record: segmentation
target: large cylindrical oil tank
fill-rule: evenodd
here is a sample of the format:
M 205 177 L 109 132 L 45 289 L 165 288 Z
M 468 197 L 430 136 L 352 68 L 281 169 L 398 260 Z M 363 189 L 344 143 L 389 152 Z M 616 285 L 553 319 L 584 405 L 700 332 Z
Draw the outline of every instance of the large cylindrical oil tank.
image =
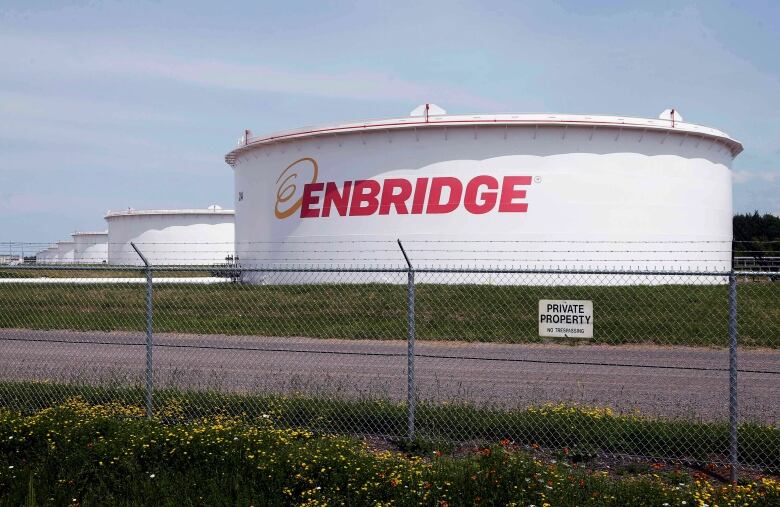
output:
M 223 209 L 215 205 L 205 209 L 151 210 L 129 210 L 118 212 L 109 211 L 105 217 L 108 224 L 108 244 L 107 255 L 108 265 L 143 265 L 142 261 L 130 244 L 134 242 L 152 265 L 202 265 L 225 264 L 228 257 L 232 257 L 234 253 L 234 211 Z
M 401 238 L 415 267 L 450 267 L 603 270 L 729 270 L 731 261 L 732 218 L 731 163 L 743 146 L 719 130 L 681 121 L 679 114 L 669 109 L 657 119 L 625 117 L 547 114 L 427 115 L 296 130 L 263 137 L 252 137 L 249 132 L 225 158 L 235 171 L 236 252 L 242 266 L 299 264 L 366 266 L 406 265 L 394 242 Z M 273 282 L 272 275 L 250 280 Z
M 78 231 L 71 234 L 75 245 L 74 256 L 75 262 L 87 264 L 98 264 L 107 262 L 108 238 L 108 231 Z

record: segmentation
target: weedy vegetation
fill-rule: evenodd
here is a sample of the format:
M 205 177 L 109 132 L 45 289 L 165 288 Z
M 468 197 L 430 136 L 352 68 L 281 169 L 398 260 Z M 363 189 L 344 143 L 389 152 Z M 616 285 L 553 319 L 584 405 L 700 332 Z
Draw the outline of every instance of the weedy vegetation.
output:
M 181 416 L 174 421 L 226 415 L 254 418 L 271 413 L 278 428 L 306 428 L 318 434 L 380 435 L 392 438 L 404 448 L 412 451 L 436 447 L 440 450 L 459 442 L 488 443 L 509 440 L 519 445 L 534 446 L 552 450 L 566 449 L 570 460 L 588 462 L 598 456 L 611 455 L 637 456 L 646 459 L 679 460 L 703 465 L 710 462 L 728 462 L 729 434 L 727 423 L 695 422 L 682 419 L 658 419 L 635 414 L 618 414 L 607 408 L 559 405 L 546 405 L 524 409 L 482 408 L 464 404 L 437 404 L 418 402 L 416 409 L 416 441 L 404 442 L 407 426 L 407 413 L 405 404 L 373 399 L 360 400 L 300 395 L 255 395 L 169 389 L 160 389 L 154 393 L 155 413 L 163 419 L 173 406 Z M 43 382 L 2 382 L 0 386 L 0 407 L 31 415 L 42 408 L 59 405 L 76 396 L 91 405 L 114 404 L 135 406 L 144 400 L 144 392 L 141 388 L 104 387 Z M 780 428 L 744 422 L 740 427 L 740 462 L 745 466 L 771 473 L 780 472 Z
M 146 420 L 142 407 L 117 403 L 91 405 L 78 398 L 28 414 L 0 408 L 0 504 L 9 505 L 477 505 L 598 506 L 609 505 L 776 505 L 780 500 L 780 481 L 766 477 L 738 485 L 719 484 L 695 474 L 653 471 L 631 476 L 619 476 L 603 471 L 594 472 L 569 461 L 543 461 L 519 450 L 506 440 L 457 458 L 434 451 L 420 456 L 372 448 L 355 438 L 316 434 L 309 431 L 279 427 L 275 413 L 234 417 L 214 415 L 193 419 L 184 417 L 180 407 L 169 405 L 155 419 Z

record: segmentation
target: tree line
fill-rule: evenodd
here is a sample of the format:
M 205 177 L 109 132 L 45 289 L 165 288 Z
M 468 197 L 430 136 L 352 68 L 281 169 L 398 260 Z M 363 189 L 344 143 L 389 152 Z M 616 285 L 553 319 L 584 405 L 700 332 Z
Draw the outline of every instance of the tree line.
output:
M 734 242 L 733 249 L 735 255 L 762 257 L 767 256 L 780 256 L 780 217 L 770 214 L 760 215 L 756 210 L 754 213 L 736 214 L 733 218 L 733 238 Z

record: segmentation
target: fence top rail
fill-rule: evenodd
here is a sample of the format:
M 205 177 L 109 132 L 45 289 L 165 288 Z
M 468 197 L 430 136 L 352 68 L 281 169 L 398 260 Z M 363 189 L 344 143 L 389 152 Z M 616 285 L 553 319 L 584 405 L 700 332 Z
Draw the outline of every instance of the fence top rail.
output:
M 776 277 L 780 276 L 780 272 L 776 271 L 751 270 L 750 270 L 737 270 L 732 273 L 736 276 L 759 276 Z
M 94 265 L 84 264 L 29 264 L 7 265 L 0 265 L 0 271 L 26 271 L 30 270 L 45 271 L 133 271 L 142 272 L 146 270 L 146 267 L 142 265 L 112 265 L 98 264 Z M 194 266 L 186 271 L 202 271 L 203 267 Z
M 757 276 L 778 277 L 780 272 L 775 271 L 753 270 L 713 271 L 699 271 L 687 269 L 652 270 L 634 269 L 572 269 L 512 268 L 490 267 L 484 268 L 462 267 L 391 267 L 369 266 L 361 267 L 339 266 L 326 267 L 310 266 L 263 266 L 251 267 L 212 265 L 152 265 L 151 268 L 158 272 L 189 272 L 206 271 L 213 274 L 221 273 L 227 276 L 233 276 L 244 273 L 406 273 L 411 270 L 417 273 L 460 274 L 539 274 L 562 275 L 612 275 L 685 276 Z M 142 265 L 74 265 L 61 264 L 51 265 L 33 265 L 0 266 L 0 271 L 107 271 L 144 272 L 147 268 Z
M 304 265 L 268 266 L 196 265 L 150 265 L 149 267 L 159 272 L 192 272 L 205 271 L 215 274 L 219 273 L 232 276 L 242 273 L 262 272 L 270 273 L 406 273 L 411 270 L 417 273 L 492 274 L 540 274 L 563 275 L 633 275 L 672 276 L 758 276 L 775 277 L 780 276 L 779 271 L 738 269 L 728 271 L 680 269 L 652 270 L 638 269 L 583 269 L 555 268 L 445 267 L 371 266 L 308 266 Z M 0 271 L 107 271 L 144 272 L 148 268 L 144 265 L 68 264 L 22 264 L 16 265 L 0 266 Z

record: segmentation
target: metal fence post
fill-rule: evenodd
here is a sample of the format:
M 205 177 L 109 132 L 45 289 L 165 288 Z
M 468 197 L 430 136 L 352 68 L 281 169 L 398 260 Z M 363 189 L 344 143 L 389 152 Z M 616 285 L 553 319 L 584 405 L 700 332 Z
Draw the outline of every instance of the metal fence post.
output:
M 408 269 L 407 273 L 408 277 L 407 282 L 407 436 L 410 441 L 414 439 L 415 431 L 415 370 L 414 372 L 415 354 L 414 350 L 415 344 L 415 290 L 414 271 L 411 263 L 399 238 L 398 244 L 406 261 Z
M 152 418 L 153 412 L 153 290 L 152 267 L 146 258 L 133 242 L 129 243 L 145 264 L 146 284 L 146 401 L 146 414 L 147 418 Z
M 732 270 L 729 276 L 729 367 L 729 421 L 730 455 L 731 470 L 730 477 L 732 483 L 736 483 L 738 474 L 739 457 L 738 452 L 738 401 L 737 378 L 737 345 L 738 339 L 737 316 L 737 281 L 736 276 Z

